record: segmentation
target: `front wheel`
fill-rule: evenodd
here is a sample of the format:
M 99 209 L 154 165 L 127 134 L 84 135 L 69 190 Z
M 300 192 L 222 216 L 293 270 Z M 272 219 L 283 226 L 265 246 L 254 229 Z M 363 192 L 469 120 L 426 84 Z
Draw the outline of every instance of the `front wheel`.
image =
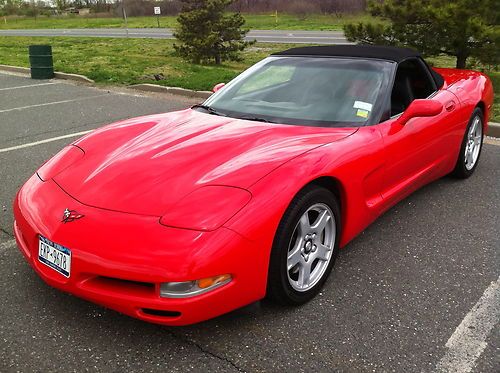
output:
M 454 170 L 451 174 L 458 178 L 467 178 L 471 176 L 478 164 L 483 142 L 483 114 L 480 108 L 476 108 L 472 114 L 465 132 L 461 147 L 459 156 Z
M 316 186 L 307 186 L 295 197 L 286 211 L 279 225 L 273 244 L 269 269 L 267 292 L 268 297 L 281 304 L 298 305 L 306 302 L 315 296 L 320 290 L 332 269 L 338 252 L 340 229 L 340 216 L 338 203 L 336 198 L 331 192 L 324 188 Z

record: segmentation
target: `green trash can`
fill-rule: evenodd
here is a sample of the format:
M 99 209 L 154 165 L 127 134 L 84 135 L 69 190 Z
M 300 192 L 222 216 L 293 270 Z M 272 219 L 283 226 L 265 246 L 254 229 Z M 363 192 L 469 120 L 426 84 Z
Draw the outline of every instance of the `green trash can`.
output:
M 31 79 L 50 79 L 54 77 L 54 73 L 52 53 L 52 49 L 50 45 L 30 45 L 29 48 L 29 54 L 31 73 Z

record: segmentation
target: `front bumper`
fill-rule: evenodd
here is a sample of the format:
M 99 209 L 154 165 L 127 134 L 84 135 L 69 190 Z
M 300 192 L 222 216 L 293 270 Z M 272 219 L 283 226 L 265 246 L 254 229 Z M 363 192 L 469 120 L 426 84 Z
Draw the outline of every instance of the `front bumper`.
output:
M 95 208 L 80 203 L 69 196 L 53 181 L 42 182 L 35 174 L 20 190 L 14 202 L 15 225 L 14 232 L 19 247 L 29 263 L 44 281 L 54 287 L 128 315 L 150 322 L 168 325 L 184 325 L 199 322 L 225 313 L 265 297 L 268 254 L 254 243 L 225 227 L 212 232 L 202 232 L 184 229 L 169 228 L 159 224 L 158 217 L 129 214 Z M 225 273 L 232 274 L 232 281 L 218 289 L 190 298 L 160 298 L 159 287 L 162 282 L 195 280 Z M 72 250 L 71 276 L 67 278 L 38 261 L 38 246 L 39 234 Z M 69 223 L 62 223 L 61 219 L 65 208 L 77 211 L 85 217 Z

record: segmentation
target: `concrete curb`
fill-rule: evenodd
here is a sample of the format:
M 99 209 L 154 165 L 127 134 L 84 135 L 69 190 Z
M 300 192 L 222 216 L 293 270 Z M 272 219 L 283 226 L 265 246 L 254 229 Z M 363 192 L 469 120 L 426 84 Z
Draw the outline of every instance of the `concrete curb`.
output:
M 65 73 L 59 72 L 55 72 L 55 78 L 60 79 L 77 81 L 87 83 L 95 83 L 95 81 L 85 76 L 77 74 Z
M 500 123 L 490 122 L 489 121 L 488 127 L 487 136 L 493 137 L 500 138 Z
M 90 79 L 85 76 L 77 74 L 64 73 L 60 72 L 54 72 L 54 78 L 67 80 L 71 80 L 80 82 L 89 83 L 96 83 L 91 79 Z M 11 72 L 26 74 L 30 75 L 30 68 L 5 65 L 0 64 L 0 70 Z
M 137 84 L 135 85 L 128 86 L 128 88 L 149 92 L 153 92 L 166 93 L 184 96 L 189 97 L 204 98 L 208 98 L 213 93 L 209 91 L 196 91 L 182 88 L 162 86 L 153 84 Z
M 28 74 L 30 73 L 30 69 L 28 68 L 13 66 L 0 64 L 0 70 L 11 72 L 19 73 Z
M 207 99 L 213 92 L 208 91 L 197 91 L 176 87 L 168 87 L 152 84 L 137 84 L 126 87 L 133 89 L 148 92 L 167 93 L 186 97 Z M 93 84 L 96 82 L 82 75 L 58 72 L 54 72 L 54 78 Z M 0 64 L 0 71 L 10 72 L 30 75 L 30 68 L 6 65 Z

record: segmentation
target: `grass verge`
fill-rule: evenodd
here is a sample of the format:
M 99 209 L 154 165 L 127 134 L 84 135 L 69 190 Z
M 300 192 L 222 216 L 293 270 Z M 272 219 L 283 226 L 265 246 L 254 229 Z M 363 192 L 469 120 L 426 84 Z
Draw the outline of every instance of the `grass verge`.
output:
M 273 52 L 293 47 L 295 45 L 259 43 L 245 50 L 242 62 L 229 62 L 219 66 L 211 65 L 198 65 L 185 62 L 174 54 L 173 40 L 161 39 L 126 39 L 94 38 L 0 37 L 0 64 L 29 67 L 28 46 L 32 44 L 49 44 L 53 46 L 54 64 L 57 71 L 86 75 L 100 84 L 128 85 L 142 83 L 152 83 L 168 86 L 174 86 L 198 90 L 210 90 L 216 83 L 229 81 L 245 69 Z M 492 121 L 500 122 L 500 71 L 488 72 L 493 82 L 496 93 Z M 453 67 L 454 59 L 444 57 L 429 59 L 434 66 Z M 164 79 L 156 82 L 154 75 L 162 74 Z
M 367 21 L 374 18 L 364 13 L 343 15 L 339 17 L 334 15 L 315 14 L 302 19 L 290 14 L 278 14 L 277 21 L 273 13 L 265 14 L 243 14 L 246 20 L 246 27 L 250 29 L 274 29 L 297 30 L 341 30 L 345 23 Z M 84 16 L 53 16 L 51 17 L 41 16 L 36 18 L 20 17 L 8 17 L 4 19 L 0 19 L 0 29 L 34 29 L 57 28 L 114 28 L 125 27 L 124 19 L 118 17 L 100 18 L 96 18 Z M 157 28 L 157 20 L 155 16 L 149 17 L 128 17 L 128 27 L 133 28 Z M 160 16 L 160 27 L 171 28 L 177 24 L 175 16 Z
M 491 116 L 491 120 L 495 122 L 500 123 L 500 72 L 496 70 L 496 72 L 489 73 L 489 77 L 490 77 L 493 83 L 494 91 L 495 94 L 494 99 L 494 103 Z
M 125 85 L 141 83 L 153 83 L 169 86 L 174 86 L 198 90 L 210 90 L 216 83 L 229 81 L 245 69 L 273 52 L 285 49 L 294 46 L 283 44 L 257 44 L 244 51 L 242 62 L 228 62 L 219 66 L 213 65 L 200 65 L 188 63 L 175 56 L 173 47 L 174 41 L 166 39 L 114 39 L 110 38 L 26 37 L 0 37 L 0 64 L 29 67 L 28 46 L 32 44 L 51 44 L 53 49 L 54 65 L 56 71 L 85 75 L 100 84 L 110 84 Z M 154 75 L 163 74 L 164 80 L 155 81 Z

